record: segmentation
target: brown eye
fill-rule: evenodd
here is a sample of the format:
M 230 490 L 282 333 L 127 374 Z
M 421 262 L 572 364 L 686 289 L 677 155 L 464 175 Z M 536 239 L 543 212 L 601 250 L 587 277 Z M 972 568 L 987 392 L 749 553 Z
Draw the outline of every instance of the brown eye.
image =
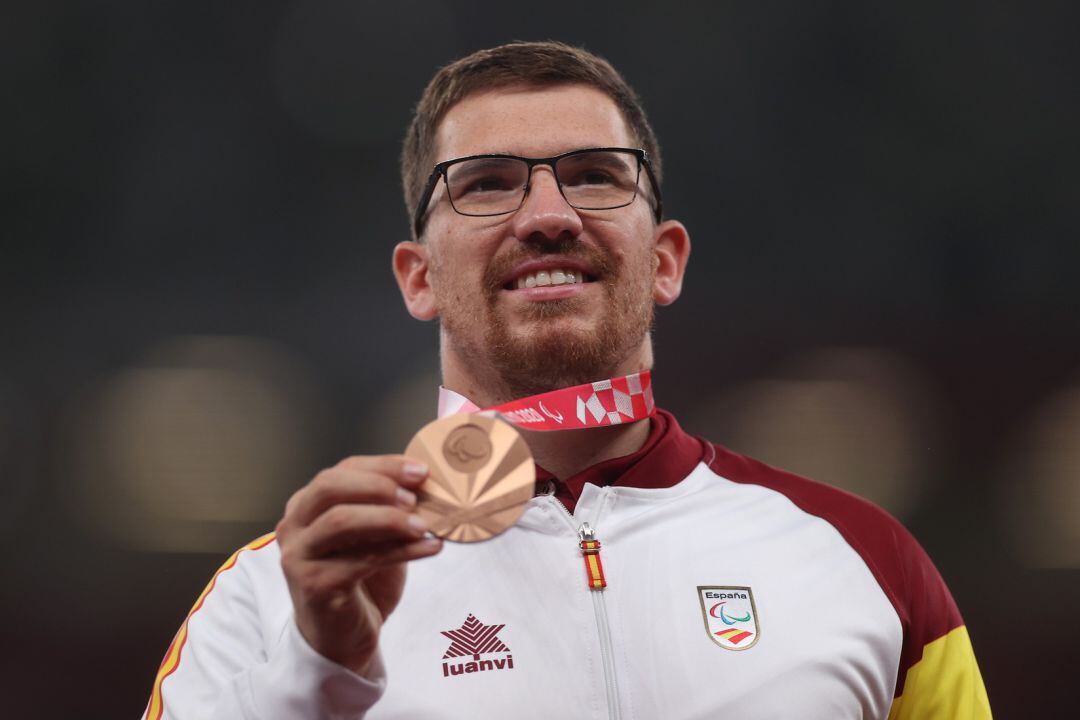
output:
M 507 185 L 505 179 L 497 177 L 489 177 L 485 178 L 480 178 L 473 181 L 462 190 L 462 194 L 504 191 L 512 188 Z
M 604 184 L 613 182 L 610 174 L 600 170 L 592 170 L 582 176 L 578 181 L 580 184 Z

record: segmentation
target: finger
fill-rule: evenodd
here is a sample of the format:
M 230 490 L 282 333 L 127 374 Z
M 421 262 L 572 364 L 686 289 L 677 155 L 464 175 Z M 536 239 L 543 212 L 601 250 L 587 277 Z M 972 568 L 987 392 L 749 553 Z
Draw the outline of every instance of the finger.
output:
M 337 467 L 353 470 L 372 472 L 392 478 L 407 488 L 415 489 L 428 477 L 429 469 L 424 463 L 402 455 L 381 455 L 377 456 L 354 456 L 346 458 L 339 463 Z
M 301 556 L 312 559 L 347 553 L 369 553 L 385 543 L 420 541 L 428 529 L 426 522 L 418 516 L 392 506 L 339 504 L 328 509 L 302 531 L 299 548 Z
M 350 553 L 335 556 L 335 558 L 346 562 L 362 564 L 369 569 L 381 568 L 386 566 L 418 559 L 435 555 L 443 549 L 444 541 L 440 538 L 428 535 L 418 540 L 405 542 L 387 543 L 382 544 L 375 550 L 361 557 Z
M 416 494 L 391 478 L 371 471 L 350 470 L 339 466 L 322 471 L 304 488 L 293 496 L 286 506 L 286 516 L 289 522 L 298 526 L 308 525 L 330 508 L 339 504 L 359 504 L 394 505 L 409 510 L 416 505 Z
M 444 548 L 444 542 L 440 537 L 428 536 L 420 539 L 402 542 L 385 542 L 373 547 L 342 552 L 327 558 L 308 562 L 322 564 L 335 568 L 332 572 L 338 577 L 342 577 L 337 573 L 349 573 L 352 580 L 358 580 L 378 569 L 391 565 L 432 556 L 439 553 Z
M 377 550 L 362 554 L 343 554 L 320 560 L 309 560 L 291 573 L 301 580 L 303 595 L 308 598 L 315 598 L 348 588 L 354 583 L 363 580 L 375 572 L 388 566 L 432 556 L 443 549 L 443 540 L 435 536 L 413 541 L 380 544 Z

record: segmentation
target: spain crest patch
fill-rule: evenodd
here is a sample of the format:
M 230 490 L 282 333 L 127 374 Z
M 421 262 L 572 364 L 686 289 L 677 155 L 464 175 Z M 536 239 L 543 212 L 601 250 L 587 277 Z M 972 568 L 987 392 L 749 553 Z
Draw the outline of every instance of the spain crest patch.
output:
M 754 646 L 760 637 L 760 624 L 751 588 L 746 586 L 697 586 L 702 613 L 707 634 L 714 643 L 727 650 L 745 650 Z

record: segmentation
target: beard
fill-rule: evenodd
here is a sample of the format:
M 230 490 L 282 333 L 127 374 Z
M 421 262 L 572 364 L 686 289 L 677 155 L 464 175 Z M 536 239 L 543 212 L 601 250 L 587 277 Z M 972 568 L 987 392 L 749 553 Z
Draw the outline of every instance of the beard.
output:
M 651 293 L 654 268 L 650 265 L 652 253 L 643 254 L 639 267 L 632 267 L 596 249 L 570 239 L 557 247 L 545 246 L 546 253 L 527 246 L 492 261 L 483 276 L 480 313 L 441 312 L 443 327 L 456 352 L 476 370 L 488 369 L 501 386 L 497 393 L 501 402 L 612 377 L 620 365 L 643 341 L 652 328 L 654 309 Z M 503 288 L 502 280 L 513 267 L 524 260 L 544 257 L 548 252 L 583 260 L 592 271 L 593 283 L 601 288 L 603 309 L 597 324 L 590 328 L 568 326 L 595 301 L 579 297 L 531 303 L 526 307 L 523 328 L 512 329 L 506 311 L 499 312 L 498 301 Z M 477 325 L 483 325 L 482 334 L 474 332 Z M 458 302 L 457 308 L 469 307 Z

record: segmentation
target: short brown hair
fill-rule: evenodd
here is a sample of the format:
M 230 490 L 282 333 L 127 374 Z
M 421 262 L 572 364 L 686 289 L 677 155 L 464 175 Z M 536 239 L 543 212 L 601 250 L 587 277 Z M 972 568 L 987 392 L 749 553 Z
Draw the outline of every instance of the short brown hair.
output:
M 585 50 L 555 41 L 539 42 L 515 42 L 475 52 L 440 69 L 426 87 L 417 105 L 405 137 L 401 157 L 401 171 L 406 209 L 411 217 L 434 162 L 434 144 L 437 127 L 449 109 L 471 93 L 515 85 L 548 86 L 568 84 L 583 84 L 596 88 L 610 97 L 621 112 L 634 138 L 647 153 L 658 184 L 662 178 L 662 166 L 659 146 L 636 92 L 607 60 Z

